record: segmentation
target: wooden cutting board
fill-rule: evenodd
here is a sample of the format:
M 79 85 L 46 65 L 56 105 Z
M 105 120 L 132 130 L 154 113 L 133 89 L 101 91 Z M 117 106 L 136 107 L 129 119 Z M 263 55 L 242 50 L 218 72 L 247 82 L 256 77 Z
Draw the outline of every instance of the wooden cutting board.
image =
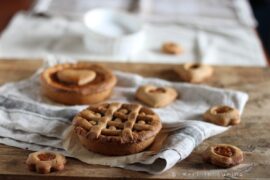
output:
M 88 165 L 74 159 L 69 158 L 65 170 L 61 172 L 57 172 L 46 175 L 41 175 L 28 171 L 24 163 L 30 151 L 4 145 L 0 145 L 0 179 L 37 179 L 74 179 L 89 178 L 93 179 L 102 178 L 121 178 L 164 179 L 185 179 L 183 178 L 199 179 L 203 178 L 207 179 L 214 178 L 270 178 L 270 81 L 270 68 L 240 67 L 215 67 L 215 73 L 212 79 L 207 82 L 208 85 L 216 87 L 233 89 L 247 92 L 250 97 L 243 114 L 241 124 L 232 128 L 224 133 L 211 138 L 199 145 L 189 157 L 171 169 L 159 175 L 152 175 L 141 172 L 137 172 L 116 168 L 112 168 L 104 166 Z M 227 143 L 235 145 L 239 147 L 244 151 L 245 159 L 242 164 L 230 169 L 220 169 L 204 163 L 201 158 L 201 153 L 208 145 L 215 143 Z M 172 81 L 179 81 L 178 77 L 172 70 L 176 65 L 158 64 L 145 64 L 111 63 L 103 63 L 104 65 L 114 69 L 141 74 L 146 77 L 157 77 Z M 0 60 L 0 84 L 8 82 L 21 80 L 31 76 L 42 63 L 37 60 Z

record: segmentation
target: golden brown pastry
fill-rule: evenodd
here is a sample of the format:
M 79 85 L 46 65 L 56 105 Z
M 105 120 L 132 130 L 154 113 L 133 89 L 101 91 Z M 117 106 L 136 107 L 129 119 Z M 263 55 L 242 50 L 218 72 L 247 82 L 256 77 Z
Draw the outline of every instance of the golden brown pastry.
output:
M 215 145 L 209 146 L 206 150 L 203 155 L 203 158 L 205 161 L 217 166 L 226 168 L 234 166 L 241 163 L 243 160 L 243 152 L 238 148 L 232 145 L 226 144 L 217 144 Z
M 226 126 L 239 124 L 241 120 L 240 118 L 240 114 L 238 110 L 229 106 L 223 105 L 219 105 L 221 106 L 215 106 L 206 111 L 203 116 L 204 120 L 221 126 Z
M 168 87 L 159 87 L 152 85 L 146 85 L 138 88 L 136 92 L 136 98 L 140 100 L 142 102 L 150 106 L 150 107 L 154 107 L 158 108 L 159 107 L 163 107 L 173 102 L 176 98 L 178 94 L 177 93 L 175 89 Z
M 59 103 L 71 105 L 82 104 L 91 104 L 100 102 L 104 100 L 110 96 L 112 90 L 116 83 L 116 78 L 109 69 L 103 66 L 97 64 L 83 63 L 79 63 L 75 64 L 59 64 L 55 66 L 49 68 L 44 71 L 41 75 L 41 81 L 42 91 L 44 95 L 53 100 Z
M 176 73 L 178 74 L 181 79 L 181 80 L 192 83 L 200 83 L 210 78 L 213 74 L 213 69 L 211 66 L 203 64 L 191 63 L 186 63 L 181 65 L 175 69 Z
M 161 50 L 163 53 L 170 54 L 176 54 L 174 55 L 180 54 L 183 50 L 181 46 L 175 43 L 171 42 L 167 42 L 163 44 L 161 48 Z
M 136 104 L 107 103 L 99 105 L 91 106 L 77 114 L 73 121 L 74 130 L 83 146 L 85 146 L 88 150 L 106 155 L 126 155 L 141 152 L 151 144 L 161 129 L 162 126 L 159 117 L 151 110 L 140 105 Z
M 60 71 L 56 74 L 58 79 L 63 82 L 71 84 L 75 84 L 81 86 L 86 84 L 94 80 L 96 76 L 96 72 L 91 70 L 79 70 L 69 69 L 65 69 Z
M 64 166 L 66 162 L 66 158 L 62 155 L 58 153 L 45 151 L 39 151 L 29 154 L 29 155 L 26 161 L 26 163 L 28 166 L 29 170 L 34 171 L 35 171 L 42 174 L 49 173 L 53 171 L 59 171 L 64 169 Z

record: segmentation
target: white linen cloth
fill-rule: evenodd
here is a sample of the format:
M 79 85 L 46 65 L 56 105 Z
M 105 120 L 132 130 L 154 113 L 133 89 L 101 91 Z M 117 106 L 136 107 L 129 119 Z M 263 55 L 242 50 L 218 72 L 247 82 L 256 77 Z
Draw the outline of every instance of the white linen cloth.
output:
M 256 22 L 252 14 L 252 11 L 247 0 L 171 0 L 115 0 L 111 1 L 105 0 L 59 0 L 55 1 L 47 0 L 39 0 L 33 8 L 33 12 L 49 14 L 55 16 L 63 16 L 71 18 L 82 17 L 86 12 L 95 8 L 113 8 L 133 12 L 138 14 L 146 20 L 153 22 L 175 22 L 188 25 L 200 25 L 213 26 L 213 25 L 226 27 L 227 26 L 245 26 L 255 28 Z
M 221 1 L 217 0 L 157 0 L 140 0 L 140 6 L 139 11 L 142 17 L 152 22 L 175 22 L 188 25 L 213 26 L 221 26 L 225 28 L 228 27 L 243 26 L 256 28 L 256 21 L 253 15 L 248 0 L 225 0 Z
M 134 74 L 115 71 L 118 81 L 112 96 L 109 100 L 111 102 L 117 102 L 140 103 L 134 99 L 134 93 L 139 86 L 146 84 L 153 84 L 159 86 L 169 86 L 175 88 L 180 95 L 173 103 L 164 108 L 152 109 L 160 116 L 163 126 L 163 131 L 171 132 L 159 152 L 155 155 L 145 158 L 146 152 L 140 153 L 135 155 L 116 157 L 107 157 L 87 151 L 77 145 L 73 147 L 69 146 L 74 144 L 73 139 L 69 137 L 70 133 L 69 129 L 73 116 L 87 106 L 65 106 L 54 103 L 41 95 L 40 90 L 39 76 L 41 71 L 48 67 L 48 63 L 40 69 L 31 78 L 18 82 L 8 83 L 0 87 L 0 143 L 21 148 L 32 150 L 48 149 L 61 152 L 68 156 L 72 156 L 90 164 L 99 164 L 125 168 L 137 171 L 145 171 L 149 173 L 160 173 L 167 170 L 188 156 L 197 145 L 207 138 L 223 132 L 229 127 L 223 127 L 202 121 L 202 114 L 209 108 L 214 105 L 225 104 L 237 108 L 242 113 L 248 98 L 247 94 L 242 92 L 220 89 L 202 85 L 196 85 L 184 83 L 176 83 L 154 78 L 147 78 Z M 61 61 L 51 58 L 49 64 L 50 65 L 67 61 Z M 69 150 L 66 153 L 63 148 Z M 77 148 L 75 152 L 73 148 Z
M 182 63 L 191 61 L 211 64 L 224 65 L 255 66 L 266 66 L 267 64 L 261 45 L 254 29 L 238 26 L 225 28 L 222 26 L 187 26 L 167 23 L 163 24 L 146 24 L 143 30 L 145 34 L 145 41 L 144 46 L 138 53 L 127 56 L 119 56 L 121 55 L 110 56 L 91 54 L 85 47 L 83 41 L 85 29 L 82 23 L 78 21 L 73 21 L 61 18 L 44 19 L 31 16 L 21 13 L 16 16 L 8 27 L 3 33 L 0 38 L 0 57 L 5 57 L 10 58 L 14 57 L 21 58 L 38 58 L 45 57 L 49 54 L 53 54 L 58 56 L 69 56 L 80 59 L 92 59 L 98 61 L 139 62 L 156 63 Z M 165 41 L 172 41 L 181 44 L 185 52 L 175 56 L 160 53 L 160 48 Z

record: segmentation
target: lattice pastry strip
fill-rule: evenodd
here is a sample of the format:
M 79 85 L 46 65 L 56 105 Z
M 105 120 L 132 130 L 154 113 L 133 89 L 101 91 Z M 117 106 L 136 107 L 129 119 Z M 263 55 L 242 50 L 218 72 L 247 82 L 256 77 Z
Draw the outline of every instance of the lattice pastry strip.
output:
M 124 124 L 124 129 L 122 133 L 122 141 L 124 142 L 128 141 L 133 140 L 132 130 L 134 125 L 136 121 L 136 119 L 141 107 L 140 105 L 133 105 L 130 107 L 130 111 L 131 111 L 126 122 Z
M 110 105 L 104 116 L 100 118 L 97 125 L 92 127 L 90 130 L 89 135 L 92 138 L 98 138 L 101 133 L 102 130 L 105 129 L 108 123 L 113 117 L 114 112 L 117 111 L 118 108 L 120 108 L 121 104 L 117 103 L 114 103 Z

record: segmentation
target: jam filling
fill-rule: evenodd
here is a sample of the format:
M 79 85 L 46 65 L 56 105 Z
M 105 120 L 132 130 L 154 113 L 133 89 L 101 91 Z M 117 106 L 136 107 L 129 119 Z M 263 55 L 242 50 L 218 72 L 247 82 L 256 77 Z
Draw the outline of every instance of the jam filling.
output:
M 153 89 L 148 92 L 152 93 L 165 93 L 167 91 L 163 88 L 155 88 L 157 89 Z
M 217 147 L 214 149 L 215 153 L 223 156 L 230 157 L 233 155 L 234 151 L 233 149 L 229 147 L 228 147 L 221 146 Z
M 40 161 L 48 161 L 52 160 L 56 158 L 56 155 L 51 153 L 42 153 L 44 154 L 39 154 L 38 157 Z
M 223 106 L 221 107 L 216 109 L 215 112 L 219 114 L 228 112 L 232 110 L 233 109 L 227 106 Z
M 196 69 L 200 67 L 200 64 L 194 64 L 190 66 L 190 69 Z

